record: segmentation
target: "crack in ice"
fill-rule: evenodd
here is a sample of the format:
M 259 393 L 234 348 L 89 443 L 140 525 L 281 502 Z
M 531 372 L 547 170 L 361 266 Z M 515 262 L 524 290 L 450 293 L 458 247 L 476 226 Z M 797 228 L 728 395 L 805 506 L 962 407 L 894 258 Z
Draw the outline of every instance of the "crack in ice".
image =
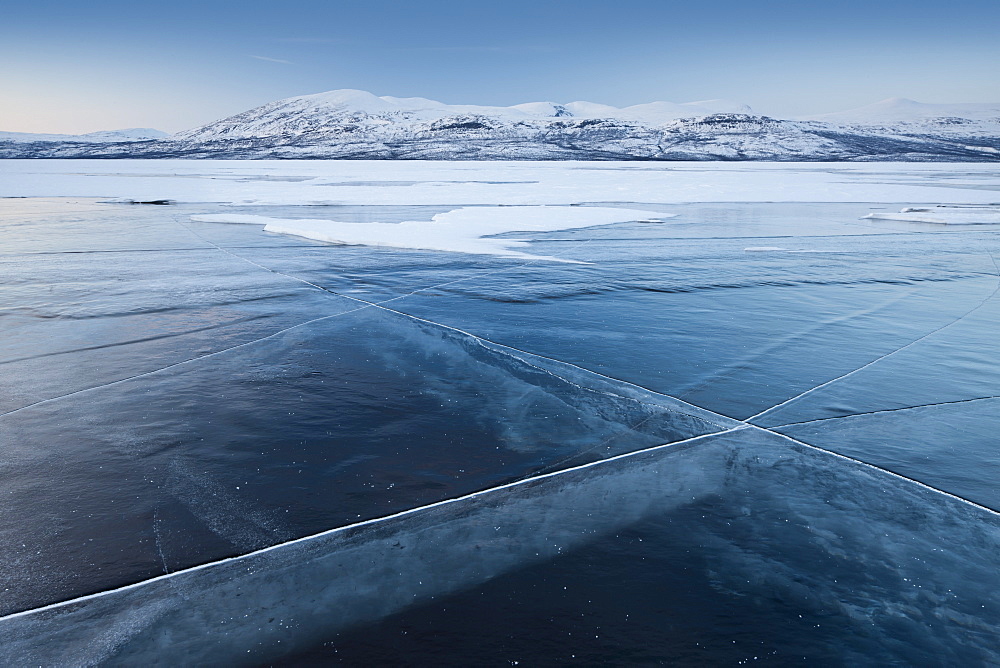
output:
M 672 445 L 685 442 L 706 436 L 718 435 L 749 428 L 771 433 L 784 439 L 795 442 L 808 448 L 863 465 L 867 467 L 919 485 L 925 488 L 997 514 L 998 512 L 959 496 L 896 473 L 890 470 L 798 440 L 767 427 L 751 423 L 751 420 L 783 404 L 774 407 L 755 416 L 742 420 L 700 407 L 673 396 L 653 391 L 633 383 L 614 378 L 559 359 L 535 354 L 483 338 L 461 329 L 426 319 L 387 307 L 382 304 L 408 296 L 412 293 L 377 303 L 338 293 L 325 287 L 295 276 L 272 269 L 217 246 L 216 247 L 221 251 L 269 272 L 306 284 L 335 296 L 342 297 L 352 300 L 414 320 L 459 333 L 470 338 L 488 350 L 505 354 L 516 359 L 525 364 L 555 377 L 577 388 L 661 409 L 664 407 L 642 401 L 636 398 L 626 397 L 613 393 L 602 392 L 593 388 L 586 388 L 549 370 L 534 365 L 513 353 L 516 352 L 565 365 L 595 376 L 633 387 L 650 394 L 664 397 L 691 407 L 699 411 L 738 423 L 738 426 L 666 445 Z M 853 374 L 920 341 L 937 332 L 958 322 L 983 306 L 1000 291 L 1000 269 L 992 253 L 987 252 L 997 270 L 998 282 L 997 288 L 978 305 L 957 319 L 932 331 L 902 347 L 875 360 L 845 375 L 824 384 L 826 385 Z M 559 462 L 548 465 L 540 470 L 545 470 L 602 447 L 618 436 L 615 436 Z M 599 460 L 590 464 L 614 460 L 620 457 L 646 451 L 647 448 Z M 628 428 L 632 430 L 636 429 L 655 416 L 651 415 Z M 486 347 L 486 343 L 506 350 L 492 350 Z M 676 411 L 694 417 L 702 417 L 680 411 Z M 541 475 L 556 475 L 562 472 L 555 472 Z M 189 229 L 190 232 L 201 238 L 197 233 Z M 536 475 L 524 479 L 536 479 Z M 529 262 L 522 266 L 535 263 Z M 187 226 L 179 221 L 180 225 Z M 204 240 L 213 245 L 211 241 Z M 811 391 L 823 386 L 818 386 Z M 799 396 L 804 396 L 807 392 Z
M 435 289 L 463 281 L 509 270 L 510 266 L 487 274 L 478 274 L 435 285 L 423 287 L 408 293 L 379 302 L 372 302 L 340 293 L 303 279 L 274 270 L 225 249 L 199 235 L 184 224 L 177 221 L 184 228 L 217 250 L 269 272 L 306 284 L 331 295 L 353 301 L 363 305 L 356 308 L 308 320 L 277 331 L 265 336 L 205 354 L 190 358 L 145 372 L 49 398 L 27 404 L 0 414 L 1 418 L 41 405 L 61 400 L 84 393 L 98 390 L 157 374 L 184 365 L 202 360 L 268 340 L 299 328 L 330 319 L 374 307 L 416 319 L 415 317 L 392 309 L 386 308 L 380 305 L 401 299 L 423 291 Z M 514 268 L 527 266 L 541 260 L 536 260 L 519 265 Z M 431 321 L 424 321 L 442 327 L 448 327 Z
M 865 467 L 917 485 L 932 492 L 940 494 L 987 512 L 992 515 L 1000 516 L 1000 511 L 988 507 L 920 481 L 856 458 L 852 457 L 805 442 L 783 433 L 777 432 L 772 429 L 751 424 L 736 429 L 749 428 L 767 432 L 807 448 L 844 460 L 859 464 Z
M 362 527 L 374 526 L 434 508 L 456 504 L 527 484 L 592 468 L 604 466 L 612 462 L 640 456 L 657 451 L 745 430 L 768 432 L 782 439 L 817 452 L 859 465 L 918 486 L 934 493 L 940 494 L 993 515 L 1000 515 L 998 511 L 928 485 L 919 481 L 842 454 L 827 450 L 757 425 L 741 423 L 737 426 L 721 431 L 628 452 L 558 471 L 539 475 L 401 511 L 388 515 L 328 529 L 324 531 L 275 544 L 244 554 L 193 566 L 123 586 L 0 616 L 0 623 L 46 611 L 64 608 L 117 593 L 143 587 L 157 581 L 167 580 L 227 563 L 236 563 L 282 548 L 338 533 L 347 533 Z
M 710 437 L 716 437 L 754 427 L 754 425 L 740 425 L 723 431 L 700 435 L 621 454 L 555 472 L 542 474 L 458 496 L 411 508 L 387 515 L 336 527 L 313 534 L 281 542 L 243 554 L 197 565 L 119 587 L 1 616 L 0 623 L 13 619 L 41 612 L 75 605 L 82 602 L 141 587 L 153 582 L 172 579 L 182 575 L 223 564 L 241 561 L 291 545 L 338 533 L 348 533 L 361 527 L 376 525 L 434 508 L 456 504 L 500 491 L 534 483 L 540 480 L 580 471 L 616 461 L 686 444 Z
M 266 336 L 222 349 L 167 365 L 162 367 L 98 385 L 80 389 L 75 391 L 37 401 L 0 414 L 1 418 L 41 405 L 61 400 L 81 394 L 117 385 L 160 373 L 167 370 L 202 360 L 270 339 L 290 331 L 321 321 L 362 310 L 366 307 L 357 308 L 317 318 L 294 325 L 272 333 Z
M 516 352 L 565 365 L 595 376 L 636 388 L 654 395 L 658 395 L 689 406 L 708 415 L 714 415 L 736 423 L 733 427 L 668 443 L 623 453 L 559 471 L 538 474 L 500 486 L 477 491 L 471 494 L 405 510 L 395 514 L 358 523 L 334 528 L 320 533 L 269 546 L 246 554 L 177 571 L 119 588 L 12 614 L 5 617 L 0 617 L 0 621 L 48 609 L 56 608 L 114 592 L 141 586 L 149 582 L 212 566 L 219 563 L 241 559 L 286 545 L 312 539 L 318 536 L 384 521 L 444 504 L 449 504 L 536 480 L 600 465 L 627 457 L 631 457 L 656 450 L 748 429 L 764 431 L 812 450 L 859 464 L 876 471 L 890 475 L 994 514 L 998 512 L 953 494 L 872 464 L 859 460 L 798 440 L 769 428 L 753 424 L 748 421 L 763 414 L 741 420 L 704 409 L 672 396 L 649 390 L 638 385 L 610 377 L 558 359 L 534 354 L 482 338 L 460 329 L 415 316 L 384 306 L 384 304 L 402 299 L 422 291 L 433 289 L 470 279 L 482 277 L 482 273 L 433 286 L 429 286 L 380 302 L 372 302 L 336 292 L 313 282 L 272 269 L 227 250 L 207 240 L 188 228 L 194 234 L 220 251 L 269 272 L 309 285 L 326 293 L 358 303 L 362 305 L 357 308 L 313 319 L 278 331 L 263 337 L 136 375 L 33 403 L 0 415 L 2 417 L 42 404 L 56 401 L 79 394 L 123 383 L 162 372 L 166 370 L 218 355 L 276 337 L 286 332 L 318 322 L 369 308 L 376 308 L 464 335 L 491 351 L 502 353 L 518 360 L 522 363 L 553 376 L 578 388 L 660 409 L 665 408 L 635 398 L 584 387 L 547 369 L 534 365 L 513 352 Z M 958 321 L 956 320 L 878 359 L 883 359 Z M 604 446 L 618 436 L 609 439 L 581 453 L 576 453 L 574 457 L 587 453 Z M 651 415 L 628 428 L 634 430 L 655 416 Z M 990 294 L 979 306 L 963 316 L 960 320 L 986 303 L 994 295 Z M 159 555 L 167 571 L 165 558 L 157 540 Z M 486 347 L 487 343 L 502 350 L 496 350 Z M 856 372 L 879 361 L 875 360 Z M 509 267 L 491 273 L 509 270 Z M 1000 290 L 999 284 L 993 294 Z M 568 459 L 555 464 L 565 463 Z M 526 266 L 534 261 L 519 266 Z M 156 519 L 154 515 L 154 532 Z
M 957 318 L 925 334 L 914 340 L 846 373 L 818 385 L 747 418 L 747 422 L 757 419 L 782 407 L 790 404 L 810 394 L 839 381 L 849 377 L 922 341 L 939 332 L 960 322 L 987 304 L 1000 290 L 1000 266 L 991 252 L 986 251 L 997 270 L 996 275 L 998 279 L 996 288 L 977 305 Z
M 268 316 L 256 315 L 215 324 L 174 333 L 163 334 L 117 342 L 55 351 L 36 355 L 32 355 L 0 360 L 0 365 L 4 365 L 54 356 L 99 350 L 168 339 L 190 335 L 264 319 Z
M 1000 395 L 979 397 L 974 398 L 915 405 L 903 407 L 862 412 L 836 416 L 832 416 L 797 422 L 793 422 L 770 427 L 769 429 L 774 430 L 788 427 L 849 418 L 855 417 L 913 410 L 923 408 L 960 404 L 1000 399 Z
M 744 369 L 750 364 L 760 359 L 772 351 L 779 349 L 790 342 L 797 340 L 825 327 L 838 324 L 842 322 L 869 315 L 894 304 L 911 296 L 918 288 L 913 288 L 906 294 L 893 297 L 868 309 L 849 314 L 834 317 L 815 324 L 764 347 L 749 357 L 713 373 L 690 388 L 682 388 L 678 395 L 690 394 L 700 390 L 710 384 Z
M 458 328 L 387 307 L 384 305 L 411 296 L 419 292 L 438 288 L 474 278 L 479 278 L 508 271 L 511 267 L 471 276 L 432 286 L 425 287 L 411 292 L 378 302 L 373 302 L 341 293 L 294 275 L 285 273 L 261 264 L 232 252 L 205 239 L 178 220 L 188 231 L 214 246 L 220 251 L 268 272 L 308 285 L 331 295 L 351 300 L 379 309 L 413 320 L 458 333 L 469 338 L 488 350 L 509 356 L 528 366 L 562 381 L 578 389 L 661 409 L 664 407 L 634 398 L 607 392 L 583 386 L 550 370 L 542 368 L 515 354 L 511 351 L 550 361 L 567 366 L 604 379 L 634 387 L 644 392 L 664 397 L 683 404 L 702 412 L 709 413 L 730 420 L 743 422 L 700 407 L 673 396 L 651 390 L 647 388 L 602 374 L 559 359 L 533 353 L 493 341 Z M 522 268 L 545 260 L 540 258 L 514 267 Z M 703 417 L 680 411 L 674 411 L 693 417 Z M 493 350 L 487 347 L 486 343 L 501 349 Z M 586 239 L 580 245 L 588 243 L 593 239 Z

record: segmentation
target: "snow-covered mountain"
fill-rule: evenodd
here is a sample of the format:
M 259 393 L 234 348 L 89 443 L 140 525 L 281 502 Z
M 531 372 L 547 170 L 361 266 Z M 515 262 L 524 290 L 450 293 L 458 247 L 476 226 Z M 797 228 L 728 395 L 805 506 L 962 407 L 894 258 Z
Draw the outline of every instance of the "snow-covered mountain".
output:
M 577 119 L 582 120 L 613 119 L 646 126 L 657 126 L 683 118 L 703 117 L 720 113 L 751 114 L 748 106 L 722 100 L 685 103 L 656 102 L 621 108 L 581 101 L 562 104 L 547 102 L 526 103 L 508 107 L 465 105 L 450 105 L 423 98 L 378 97 L 366 91 L 352 90 L 337 90 L 329 92 L 280 100 L 189 131 L 179 133 L 173 138 L 184 141 L 213 141 L 219 139 L 301 136 L 360 129 L 352 126 L 362 125 L 374 132 L 387 126 L 417 132 L 457 119 L 488 119 L 489 126 L 548 125 L 555 119 Z
M 61 140 L 26 143 L 0 140 L 0 157 L 206 157 L 231 158 L 451 159 L 823 160 L 1000 160 L 1000 105 L 928 105 L 901 99 L 888 100 L 861 109 L 796 120 L 775 119 L 755 114 L 748 106 L 723 100 L 684 103 L 656 102 L 621 108 L 587 102 L 535 102 L 506 107 L 451 105 L 423 98 L 380 97 L 360 90 L 338 90 L 276 101 L 212 123 L 162 139 L 138 141 Z

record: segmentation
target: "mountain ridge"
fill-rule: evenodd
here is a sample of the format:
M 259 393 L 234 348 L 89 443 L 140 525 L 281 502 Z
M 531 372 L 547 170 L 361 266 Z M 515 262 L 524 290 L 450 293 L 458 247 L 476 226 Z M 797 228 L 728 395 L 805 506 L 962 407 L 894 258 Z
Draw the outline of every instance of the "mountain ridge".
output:
M 6 141 L 0 133 L 0 157 L 157 157 L 252 158 L 562 160 L 803 160 L 1000 161 L 1000 104 L 925 104 L 896 97 L 858 109 L 797 119 L 778 119 L 754 113 L 748 106 L 723 99 L 685 103 L 655 102 L 621 108 L 581 101 L 566 103 L 538 102 L 502 107 L 475 105 L 451 105 L 424 98 L 380 97 L 366 91 L 344 89 L 278 100 L 168 137 L 119 141 L 107 140 Z

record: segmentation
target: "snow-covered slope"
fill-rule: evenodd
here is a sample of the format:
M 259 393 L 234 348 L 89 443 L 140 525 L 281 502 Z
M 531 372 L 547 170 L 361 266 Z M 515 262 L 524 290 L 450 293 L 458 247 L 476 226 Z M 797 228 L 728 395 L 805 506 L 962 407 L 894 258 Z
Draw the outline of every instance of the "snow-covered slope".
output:
M 1000 160 L 1000 105 L 926 105 L 906 100 L 891 100 L 854 111 L 798 120 L 780 120 L 754 114 L 748 106 L 720 99 L 686 103 L 656 102 L 621 108 L 581 101 L 567 103 L 537 102 L 505 107 L 451 105 L 423 98 L 380 97 L 360 90 L 338 90 L 280 100 L 161 140 L 139 142 L 79 138 L 26 143 L 0 138 L 0 157 L 175 157 L 401 159 L 457 159 L 824 160 Z

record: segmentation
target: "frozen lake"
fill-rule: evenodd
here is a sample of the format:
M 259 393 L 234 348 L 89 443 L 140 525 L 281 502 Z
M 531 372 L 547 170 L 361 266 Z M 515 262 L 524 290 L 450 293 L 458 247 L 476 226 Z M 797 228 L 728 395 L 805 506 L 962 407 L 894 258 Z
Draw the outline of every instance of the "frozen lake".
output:
M 408 163 L 261 161 L 14 161 L 0 161 L 0 366 L 0 590 L 0 655 L 57 663 L 149 661 L 469 663 L 722 663 L 757 659 L 774 663 L 988 663 L 1000 661 L 995 631 L 1000 621 L 1000 439 L 1000 213 L 1000 168 L 981 164 Z

